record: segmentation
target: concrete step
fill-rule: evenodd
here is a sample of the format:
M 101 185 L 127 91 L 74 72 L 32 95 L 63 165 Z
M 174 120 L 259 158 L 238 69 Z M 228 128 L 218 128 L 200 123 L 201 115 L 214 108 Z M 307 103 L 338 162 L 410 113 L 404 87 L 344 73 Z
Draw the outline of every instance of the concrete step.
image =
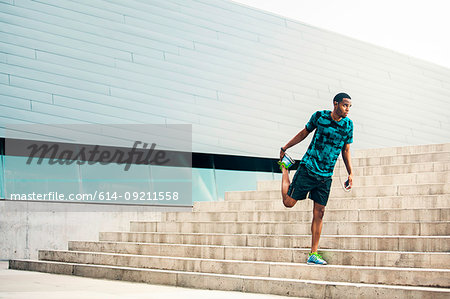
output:
M 333 198 L 329 198 L 326 208 L 326 212 L 333 209 L 390 209 L 398 208 L 402 209 L 415 208 L 429 209 L 434 208 L 446 208 L 450 207 L 450 193 L 443 195 L 421 195 L 380 197 L 356 198 L 341 198 L 337 199 Z M 272 196 L 272 200 L 267 197 L 259 199 L 236 201 L 198 202 L 194 202 L 193 211 L 198 212 L 204 212 L 208 211 L 212 212 L 227 211 L 284 211 L 288 210 L 293 211 L 311 211 L 313 206 L 313 201 L 308 199 L 299 201 L 294 207 L 288 209 L 283 205 L 280 192 L 267 191 L 266 196 Z
M 369 166 L 357 166 L 352 163 L 352 167 L 353 171 L 355 177 L 376 176 L 394 175 L 417 174 L 425 173 L 446 172 L 450 171 L 450 161 L 428 162 L 423 161 L 418 163 L 398 164 L 377 165 Z M 340 177 L 344 177 L 348 174 L 344 163 L 342 159 L 338 159 L 335 165 L 333 173 L 333 178 L 337 179 Z M 292 170 L 289 174 L 291 179 L 297 170 Z M 297 163 L 301 160 L 297 160 L 296 159 Z
M 103 242 L 97 241 L 70 241 L 68 250 L 72 251 L 101 252 L 128 254 L 138 254 L 177 257 L 183 257 L 213 259 L 253 261 L 284 262 L 306 263 L 308 253 L 310 252 L 310 248 L 282 248 L 268 247 L 232 246 L 205 245 L 158 243 Z M 319 252 L 331 265 L 368 266 L 405 267 L 414 268 L 434 268 L 449 269 L 450 263 L 450 252 L 431 252 L 427 253 L 417 252 L 391 251 L 374 251 L 352 250 L 330 249 L 320 249 Z
M 99 232 L 99 241 L 126 242 L 152 243 L 192 244 L 195 245 L 216 245 L 287 248 L 308 248 L 311 244 L 311 234 L 299 235 L 236 234 L 206 233 L 151 232 Z M 448 252 L 450 245 L 450 236 L 383 236 L 351 235 L 321 235 L 320 244 L 320 249 L 365 250 L 400 251 L 421 252 Z
M 356 158 L 367 157 L 391 156 L 394 155 L 419 154 L 430 154 L 438 152 L 446 152 L 450 151 L 450 143 L 445 143 L 441 144 L 434 144 L 418 145 L 397 147 L 381 148 L 368 149 L 354 150 L 351 155 Z
M 422 163 L 404 164 L 389 165 L 371 166 L 361 166 L 357 167 L 353 165 L 353 170 L 354 176 L 365 176 L 384 175 L 405 174 L 412 173 L 433 172 L 437 172 L 450 171 L 450 162 L 420 162 Z M 345 166 L 343 162 L 337 161 L 334 171 L 334 174 L 338 176 L 345 176 L 346 172 Z
M 436 208 L 432 209 L 363 209 L 327 210 L 323 218 L 329 221 L 338 221 L 344 219 L 347 221 L 450 221 L 450 208 Z M 311 222 L 313 216 L 311 211 L 292 211 L 288 209 L 284 211 L 247 211 L 215 212 L 163 212 L 160 219 L 167 222 L 174 221 L 180 222 L 185 221 L 263 221 L 302 222 Z
M 336 265 L 318 266 L 312 271 L 311 266 L 306 264 L 304 260 L 299 263 L 291 262 L 273 262 L 198 258 L 188 257 L 178 257 L 120 254 L 91 252 L 46 250 L 39 252 L 39 260 L 85 264 L 90 264 L 168 270 L 208 273 L 255 276 L 297 279 L 319 280 L 325 278 L 334 281 L 360 283 L 373 283 L 391 285 L 427 286 L 438 287 L 450 287 L 450 269 L 386 267 L 354 266 Z
M 373 197 L 394 196 L 417 195 L 427 195 L 446 194 L 450 194 L 450 183 L 442 184 L 437 184 L 432 183 L 430 184 L 423 184 L 401 185 L 396 185 L 362 186 L 357 185 L 352 188 L 351 192 L 345 192 L 342 187 L 335 188 L 331 188 L 330 196 L 334 198 L 363 197 Z
M 372 176 L 355 176 L 353 180 L 354 186 L 366 187 L 367 186 L 405 185 L 422 184 L 432 184 L 437 183 L 442 184 L 450 182 L 450 170 L 445 172 L 432 172 L 416 173 L 392 175 Z M 257 181 L 257 191 L 272 191 L 281 190 L 281 180 L 270 180 L 266 181 Z M 346 172 L 342 173 L 342 177 L 335 175 L 333 176 L 332 187 L 339 187 L 347 180 Z
M 226 233 L 249 234 L 308 234 L 311 229 L 311 223 L 271 222 L 248 222 L 242 221 L 238 222 L 234 221 L 226 222 L 227 221 L 217 222 L 189 221 L 180 222 L 130 221 L 130 231 L 135 232 L 172 232 L 195 233 Z M 324 221 L 322 232 L 324 234 L 351 235 L 393 235 L 432 236 L 448 235 L 450 230 L 450 221 L 430 222 L 376 222 L 360 221 L 356 222 L 348 221 Z
M 339 187 L 331 188 L 330 199 L 351 198 L 378 197 L 397 196 L 420 195 L 429 195 L 450 194 L 450 183 L 445 184 L 427 184 L 405 185 L 396 186 L 392 185 L 376 186 L 354 186 L 350 192 L 345 191 Z M 225 201 L 236 201 L 262 199 L 270 199 L 281 200 L 281 190 L 273 190 L 271 191 L 235 191 L 225 192 Z
M 129 281 L 197 288 L 260 293 L 300 297 L 321 298 L 384 298 L 388 297 L 395 298 L 448 298 L 450 294 L 450 289 L 429 287 L 395 286 L 341 282 L 319 281 L 309 280 L 262 277 L 189 272 L 179 271 L 110 266 L 92 265 L 44 261 L 24 260 L 10 260 L 10 269 L 27 270 L 81 276 L 87 277 Z
M 450 162 L 450 151 L 443 152 L 438 152 L 415 154 L 406 154 L 386 156 L 377 156 L 357 158 L 353 157 L 351 158 L 353 167 L 370 166 L 393 165 L 400 164 L 410 164 L 428 162 Z

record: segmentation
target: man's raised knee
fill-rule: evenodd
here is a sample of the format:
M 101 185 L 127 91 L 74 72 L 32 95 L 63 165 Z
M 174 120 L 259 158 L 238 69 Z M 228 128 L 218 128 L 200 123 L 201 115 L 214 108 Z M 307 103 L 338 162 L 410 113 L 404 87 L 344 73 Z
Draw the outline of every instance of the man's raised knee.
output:
M 287 196 L 283 198 L 283 202 L 284 206 L 288 208 L 292 208 L 296 203 L 296 201 L 294 199 Z

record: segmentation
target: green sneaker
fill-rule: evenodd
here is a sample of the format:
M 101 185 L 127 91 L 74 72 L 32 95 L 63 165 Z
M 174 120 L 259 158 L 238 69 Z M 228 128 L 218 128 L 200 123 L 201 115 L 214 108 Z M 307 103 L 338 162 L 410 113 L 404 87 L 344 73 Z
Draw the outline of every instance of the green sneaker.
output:
M 288 170 L 294 163 L 295 165 L 295 160 L 286 153 L 285 153 L 282 159 L 282 160 L 277 162 L 280 166 L 281 171 L 283 167 L 287 169 Z
M 308 257 L 307 264 L 313 264 L 326 265 L 327 263 L 322 257 L 321 255 L 320 255 L 316 252 L 312 253 L 309 253 Z

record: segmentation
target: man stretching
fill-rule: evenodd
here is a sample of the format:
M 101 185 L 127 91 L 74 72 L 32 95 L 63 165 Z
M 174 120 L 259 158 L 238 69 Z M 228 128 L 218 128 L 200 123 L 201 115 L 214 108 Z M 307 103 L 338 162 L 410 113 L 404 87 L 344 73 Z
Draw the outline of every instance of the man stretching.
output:
M 328 264 L 317 252 L 322 228 L 325 207 L 328 200 L 332 179 L 333 170 L 337 159 L 341 152 L 348 174 L 348 187 L 351 188 L 352 184 L 352 168 L 350 158 L 350 145 L 353 141 L 353 122 L 347 116 L 352 105 L 350 95 L 343 93 L 339 93 L 334 97 L 333 102 L 334 107 L 333 111 L 326 110 L 314 112 L 306 126 L 280 150 L 280 167 L 282 171 L 282 194 L 283 204 L 289 208 L 294 206 L 298 200 L 305 199 L 309 191 L 309 198 L 314 201 L 313 218 L 311 227 L 312 237 L 312 242 L 311 251 L 308 256 L 307 264 Z M 307 150 L 300 163 L 299 167 L 294 176 L 291 185 L 289 177 L 289 163 L 282 162 L 286 150 L 302 141 L 316 128 L 316 131 Z

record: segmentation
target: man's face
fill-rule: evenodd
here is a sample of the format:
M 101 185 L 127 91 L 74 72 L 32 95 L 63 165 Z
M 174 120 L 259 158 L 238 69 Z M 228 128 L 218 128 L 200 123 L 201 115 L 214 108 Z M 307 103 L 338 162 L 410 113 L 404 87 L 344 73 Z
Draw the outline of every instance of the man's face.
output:
M 335 103 L 335 108 L 338 115 L 343 118 L 347 116 L 349 112 L 352 105 L 351 100 L 347 98 L 344 98 L 341 102 L 336 105 Z

